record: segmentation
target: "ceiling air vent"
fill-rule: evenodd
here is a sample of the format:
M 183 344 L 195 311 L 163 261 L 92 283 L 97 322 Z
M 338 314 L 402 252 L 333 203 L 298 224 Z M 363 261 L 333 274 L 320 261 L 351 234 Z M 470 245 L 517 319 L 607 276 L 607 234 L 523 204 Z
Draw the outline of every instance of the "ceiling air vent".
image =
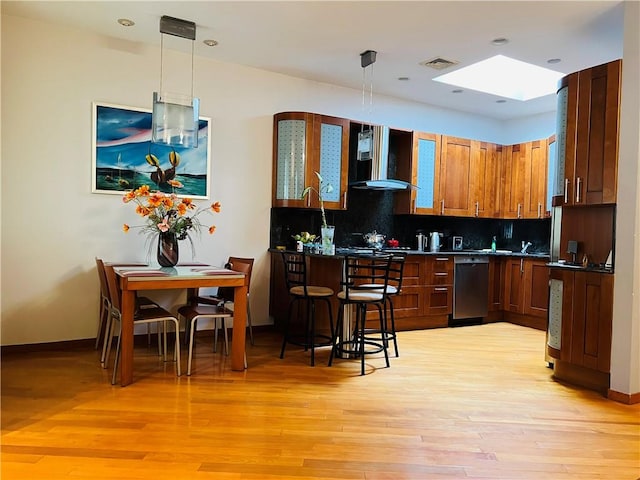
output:
M 451 66 L 458 64 L 460 62 L 448 60 L 440 57 L 435 57 L 435 58 L 421 62 L 421 65 L 425 66 L 439 70 L 442 70 Z

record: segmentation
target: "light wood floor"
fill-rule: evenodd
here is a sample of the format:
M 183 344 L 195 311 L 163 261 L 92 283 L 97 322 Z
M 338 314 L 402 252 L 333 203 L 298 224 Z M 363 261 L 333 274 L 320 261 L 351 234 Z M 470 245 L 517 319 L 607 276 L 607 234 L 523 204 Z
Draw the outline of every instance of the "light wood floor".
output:
M 401 354 L 387 370 L 381 357 L 368 360 L 368 374 L 361 378 L 356 360 L 340 360 L 327 368 L 328 351 L 318 352 L 314 369 L 308 365 L 308 353 L 290 346 L 283 361 L 278 358 L 280 337 L 273 333 L 258 333 L 256 346 L 248 348 L 249 371 L 241 373 L 229 371 L 226 357 L 210 352 L 212 338 L 200 337 L 192 377 L 175 378 L 173 364 L 162 365 L 153 348 L 136 347 L 134 369 L 135 384 L 125 388 L 110 386 L 109 373 L 98 366 L 98 352 L 90 350 L 5 355 L 2 364 L 2 479 L 101 479 L 297 479 L 471 479 L 632 480 L 640 477 L 640 408 L 610 401 L 596 393 L 554 382 L 543 358 L 544 332 L 502 323 L 489 325 L 399 333 Z

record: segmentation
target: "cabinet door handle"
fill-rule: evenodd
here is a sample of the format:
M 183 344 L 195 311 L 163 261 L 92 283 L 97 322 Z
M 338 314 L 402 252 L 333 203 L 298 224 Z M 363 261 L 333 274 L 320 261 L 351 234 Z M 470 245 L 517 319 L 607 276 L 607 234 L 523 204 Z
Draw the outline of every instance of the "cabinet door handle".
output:
M 581 201 L 581 189 L 582 179 L 579 177 L 577 177 L 576 182 L 576 203 L 580 203 Z
M 521 205 L 522 204 L 518 203 L 517 210 L 517 218 L 521 218 Z
M 343 209 L 347 210 L 347 191 L 345 191 L 343 195 Z
M 441 201 L 441 215 L 444 215 L 445 201 L 443 198 Z
M 524 259 L 521 258 L 520 265 L 520 274 L 523 275 L 524 271 L 523 267 L 523 263 Z
M 444 272 L 436 272 L 435 271 L 434 276 L 448 276 L 448 273 Z
M 307 195 L 306 204 L 307 207 L 310 207 L 310 195 Z
M 448 288 L 444 287 L 437 287 L 439 288 L 434 288 L 434 291 L 438 291 L 439 292 L 444 291 L 448 291 Z
M 436 261 L 445 261 L 445 262 L 449 260 L 449 258 L 447 257 L 439 257 L 434 260 Z
M 539 201 L 538 206 L 538 217 L 539 219 L 542 218 L 542 205 Z
M 479 202 L 477 201 L 476 200 L 475 216 L 476 217 L 480 216 L 479 215 Z
M 564 202 L 565 204 L 568 203 L 568 195 L 569 179 L 565 179 L 564 192 Z
M 411 201 L 411 210 L 414 215 L 417 211 L 417 199 L 415 198 L 414 197 Z

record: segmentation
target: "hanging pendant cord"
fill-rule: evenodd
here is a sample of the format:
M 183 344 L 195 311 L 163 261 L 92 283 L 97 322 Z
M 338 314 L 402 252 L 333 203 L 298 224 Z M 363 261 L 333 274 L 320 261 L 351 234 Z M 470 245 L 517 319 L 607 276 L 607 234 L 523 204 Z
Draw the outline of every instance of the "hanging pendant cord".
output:
M 160 82 L 159 95 L 162 96 L 162 92 L 163 70 L 163 57 L 164 49 L 163 45 L 164 41 L 164 34 L 161 34 L 161 49 L 160 74 Z
M 195 41 L 192 41 L 191 62 L 191 98 L 193 102 L 194 94 L 194 49 Z

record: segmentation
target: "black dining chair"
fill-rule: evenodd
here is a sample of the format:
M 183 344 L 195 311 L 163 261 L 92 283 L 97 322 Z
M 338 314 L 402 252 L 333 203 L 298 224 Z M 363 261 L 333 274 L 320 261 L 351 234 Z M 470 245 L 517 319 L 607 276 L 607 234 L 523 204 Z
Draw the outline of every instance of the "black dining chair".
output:
M 384 310 L 387 302 L 390 268 L 393 258 L 391 254 L 359 254 L 345 256 L 341 281 L 342 289 L 337 295 L 340 303 L 340 307 L 336 327 L 336 333 L 328 364 L 331 367 L 334 358 L 338 357 L 349 358 L 360 358 L 361 364 L 361 375 L 365 375 L 365 359 L 366 355 L 384 354 L 386 367 L 390 366 L 387 347 Z M 366 321 L 369 307 L 378 312 L 378 331 L 383 334 L 379 340 L 367 335 Z M 345 310 L 349 307 L 355 307 L 353 325 L 345 329 Z

